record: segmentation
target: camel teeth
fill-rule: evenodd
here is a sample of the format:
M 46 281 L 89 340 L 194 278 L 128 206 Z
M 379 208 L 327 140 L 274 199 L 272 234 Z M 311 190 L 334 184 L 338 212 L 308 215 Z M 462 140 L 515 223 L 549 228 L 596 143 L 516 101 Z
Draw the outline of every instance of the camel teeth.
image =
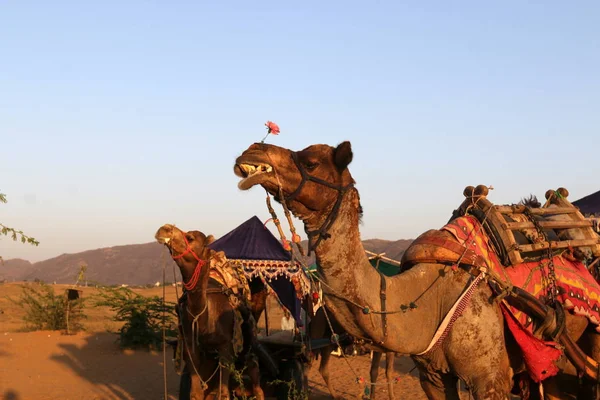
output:
M 240 164 L 240 169 L 249 176 L 250 176 L 256 173 L 271 172 L 272 172 L 273 168 L 269 165 L 258 165 L 258 166 L 247 164 Z

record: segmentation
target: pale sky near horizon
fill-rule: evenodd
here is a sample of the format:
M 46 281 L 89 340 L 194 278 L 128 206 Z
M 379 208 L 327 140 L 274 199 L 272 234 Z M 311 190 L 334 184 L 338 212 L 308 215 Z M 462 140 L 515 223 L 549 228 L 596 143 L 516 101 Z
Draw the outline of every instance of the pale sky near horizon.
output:
M 0 239 L 0 255 L 7 259 L 18 257 L 34 261 L 100 247 L 150 242 L 158 226 L 172 222 L 184 229 L 197 229 L 220 236 L 255 214 L 265 221 L 268 217 L 261 188 L 240 192 L 232 168 L 235 157 L 265 134 L 264 122 L 271 119 L 281 126 L 281 134 L 267 142 L 298 150 L 314 143 L 352 142 L 355 156 L 351 167 L 365 210 L 361 237 L 390 239 L 413 238 L 428 229 L 441 227 L 462 200 L 463 187 L 482 183 L 496 187 L 489 198 L 495 203 L 513 203 L 532 192 L 542 198 L 548 188 L 568 187 L 573 201 L 600 189 L 599 139 L 600 113 L 600 3 L 592 1 L 569 2 L 393 1 L 275 1 L 171 2 L 131 0 L 126 2 L 18 1 L 0 3 L 0 192 L 7 194 L 9 203 L 0 207 L 0 222 L 22 229 L 42 242 L 37 248 Z

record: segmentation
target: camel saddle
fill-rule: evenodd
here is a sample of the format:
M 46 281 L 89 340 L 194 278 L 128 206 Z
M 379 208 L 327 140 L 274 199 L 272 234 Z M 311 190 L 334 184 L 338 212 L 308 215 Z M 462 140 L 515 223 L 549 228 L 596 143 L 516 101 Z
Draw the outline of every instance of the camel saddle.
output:
M 486 261 L 472 250 L 465 247 L 453 239 L 451 235 L 446 232 L 438 230 L 429 230 L 419 236 L 404 253 L 401 262 L 401 270 L 404 271 L 418 263 L 462 264 L 482 268 L 486 267 Z
M 230 263 L 223 251 L 213 253 L 211 257 L 210 266 L 210 277 L 225 287 L 231 290 L 234 295 L 249 302 L 251 299 L 251 295 L 249 285 L 243 270 L 238 266 L 236 264 Z
M 592 221 L 588 220 L 567 199 L 569 193 L 567 189 L 547 190 L 545 204 L 531 202 L 526 204 L 510 205 L 495 205 L 488 200 L 489 188 L 483 185 L 466 187 L 464 191 L 465 200 L 453 214 L 450 220 L 467 215 L 474 215 L 483 226 L 502 264 L 506 267 L 519 265 L 525 262 L 536 261 L 566 252 L 580 261 L 590 264 L 596 258 L 600 258 L 600 236 L 593 230 Z

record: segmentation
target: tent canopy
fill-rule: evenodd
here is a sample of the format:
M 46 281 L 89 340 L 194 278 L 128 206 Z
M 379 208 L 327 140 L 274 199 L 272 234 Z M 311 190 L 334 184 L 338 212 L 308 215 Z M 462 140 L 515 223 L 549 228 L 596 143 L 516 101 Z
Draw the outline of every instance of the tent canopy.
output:
M 249 280 L 256 279 L 261 279 L 272 288 L 283 304 L 295 318 L 297 324 L 301 325 L 300 313 L 301 307 L 297 290 L 292 281 L 296 279 L 304 284 L 299 285 L 300 290 L 308 287 L 308 282 L 300 266 L 291 263 L 291 254 L 283 248 L 282 244 L 260 220 L 257 216 L 254 216 L 208 246 L 215 251 L 223 251 L 228 259 L 241 264 L 245 274 Z
M 210 248 L 217 251 L 224 251 L 228 259 L 253 260 L 291 261 L 291 257 L 290 253 L 284 249 L 281 243 L 262 223 L 256 215 L 252 217 L 225 235 L 209 245 Z
M 596 214 L 594 215 L 600 216 L 600 190 L 594 193 L 584 197 L 572 203 L 575 206 L 579 208 L 582 214 L 587 215 Z

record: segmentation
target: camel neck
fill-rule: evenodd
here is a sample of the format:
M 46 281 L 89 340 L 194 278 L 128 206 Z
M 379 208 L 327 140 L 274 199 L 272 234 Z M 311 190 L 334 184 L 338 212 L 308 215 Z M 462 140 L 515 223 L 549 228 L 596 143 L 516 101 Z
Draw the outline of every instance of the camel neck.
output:
M 207 300 L 207 293 L 206 293 L 209 274 L 210 274 L 210 262 L 208 262 L 202 266 L 199 272 L 200 275 L 196 278 L 196 284 L 194 288 L 187 291 L 188 303 L 188 307 L 192 313 L 197 313 L 206 308 Z M 183 266 L 179 264 L 181 274 L 184 283 L 187 283 L 194 279 L 193 276 L 198 264 L 188 263 Z
M 324 282 L 325 302 L 346 331 L 352 335 L 385 343 L 384 347 L 403 354 L 415 354 L 424 349 L 432 338 L 439 323 L 459 295 L 463 285 L 441 285 L 444 266 L 432 264 L 422 264 L 402 274 L 392 277 L 384 277 L 372 267 L 361 242 L 359 230 L 358 193 L 352 189 L 342 204 L 337 218 L 329 231 L 331 237 L 321 242 L 315 251 L 320 273 Z M 417 308 L 408 312 L 388 315 L 387 336 L 384 340 L 382 317 L 377 314 L 365 314 L 362 308 L 367 307 L 371 310 L 381 310 L 381 279 L 385 279 L 387 298 L 385 308 L 389 311 L 397 310 L 416 302 Z
M 339 209 L 337 217 L 327 233 L 330 237 L 321 241 L 315 249 L 317 263 L 326 282 L 338 295 L 347 296 L 354 301 L 366 301 L 375 302 L 379 289 L 373 293 L 366 293 L 356 290 L 356 286 L 361 286 L 363 280 L 377 286 L 380 282 L 379 273 L 371 266 L 360 239 L 358 207 L 358 195 L 356 190 L 349 190 Z

